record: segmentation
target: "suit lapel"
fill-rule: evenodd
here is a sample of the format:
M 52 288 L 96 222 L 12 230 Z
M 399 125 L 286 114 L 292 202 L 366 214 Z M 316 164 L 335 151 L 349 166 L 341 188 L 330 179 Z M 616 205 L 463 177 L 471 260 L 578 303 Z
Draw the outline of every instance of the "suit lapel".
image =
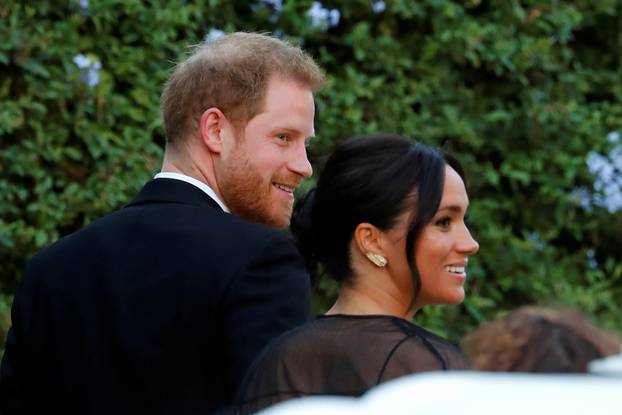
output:
M 189 204 L 204 207 L 214 208 L 223 211 L 216 201 L 215 201 L 199 188 L 189 183 L 180 180 L 164 178 L 159 178 L 148 181 L 139 193 L 126 207 L 134 206 L 149 203 L 178 203 Z

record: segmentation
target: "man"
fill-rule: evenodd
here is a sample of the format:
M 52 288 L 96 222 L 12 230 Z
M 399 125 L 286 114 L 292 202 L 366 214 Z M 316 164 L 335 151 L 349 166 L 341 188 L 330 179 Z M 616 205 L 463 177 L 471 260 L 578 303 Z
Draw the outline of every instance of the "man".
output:
M 314 92 L 324 80 L 314 61 L 299 49 L 264 35 L 235 33 L 199 47 L 194 54 L 175 68 L 162 95 L 162 106 L 167 142 L 162 172 L 149 182 L 128 206 L 63 239 L 37 254 L 28 266 L 13 303 L 13 325 L 8 336 L 2 367 L 2 395 L 6 413 L 212 413 L 232 403 L 237 386 L 251 361 L 270 339 L 309 319 L 309 281 L 300 256 L 286 234 L 270 227 L 282 228 L 289 224 L 295 188 L 312 173 L 304 145 L 314 133 Z

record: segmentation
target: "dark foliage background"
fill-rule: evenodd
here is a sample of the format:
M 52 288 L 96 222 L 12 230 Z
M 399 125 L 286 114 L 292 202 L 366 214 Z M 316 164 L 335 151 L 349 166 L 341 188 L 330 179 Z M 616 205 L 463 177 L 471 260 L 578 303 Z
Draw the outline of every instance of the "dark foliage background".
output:
M 622 0 L 485 0 L 418 0 L 325 2 L 263 0 L 241 1 L 38 0 L 30 2 L 10 1 L 0 4 L 0 338 L 8 328 L 11 297 L 27 260 L 38 249 L 125 204 L 160 166 L 164 137 L 158 107 L 161 88 L 174 62 L 184 58 L 189 44 L 200 43 L 225 31 L 267 31 L 300 44 L 318 60 L 329 75 L 329 85 L 317 98 L 316 140 L 309 150 L 317 165 L 336 143 L 352 134 L 387 131 L 408 135 L 427 144 L 450 147 L 466 167 L 470 183 L 472 229 L 482 248 L 471 262 L 466 301 L 460 307 L 432 306 L 416 317 L 418 322 L 456 341 L 481 321 L 527 303 L 572 305 L 586 312 L 604 327 L 622 332 L 622 172 L 622 77 Z M 320 278 L 313 304 L 318 313 L 328 308 L 337 289 L 327 278 Z

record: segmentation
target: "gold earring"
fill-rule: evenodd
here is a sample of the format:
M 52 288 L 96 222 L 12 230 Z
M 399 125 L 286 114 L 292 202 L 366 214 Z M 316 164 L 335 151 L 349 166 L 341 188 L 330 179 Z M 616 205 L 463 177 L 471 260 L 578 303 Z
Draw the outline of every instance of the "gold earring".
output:
M 368 259 L 377 266 L 381 268 L 386 266 L 388 261 L 387 260 L 383 255 L 371 252 L 368 252 L 365 254 Z

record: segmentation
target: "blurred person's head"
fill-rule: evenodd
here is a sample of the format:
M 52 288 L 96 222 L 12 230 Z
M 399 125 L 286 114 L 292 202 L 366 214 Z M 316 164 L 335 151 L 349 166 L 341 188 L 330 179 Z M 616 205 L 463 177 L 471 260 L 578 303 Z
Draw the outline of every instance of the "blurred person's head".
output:
M 407 317 L 423 306 L 429 304 L 458 304 L 464 299 L 464 285 L 468 257 L 478 251 L 478 244 L 471 236 L 464 221 L 469 202 L 465 187 L 462 169 L 456 160 L 434 149 L 395 135 L 382 134 L 373 136 L 351 139 L 339 145 L 326 162 L 316 187 L 295 208 L 292 224 L 292 229 L 309 264 L 320 264 L 329 275 L 341 284 L 340 299 L 347 288 L 350 302 L 356 308 L 357 298 L 363 297 L 365 292 L 378 299 L 387 298 L 387 307 L 376 311 Z M 373 310 L 359 302 L 362 313 Z
M 464 338 L 463 349 L 474 369 L 488 371 L 531 372 L 551 373 L 574 372 L 583 373 L 587 372 L 587 365 L 590 361 L 620 352 L 621 342 L 617 337 L 596 327 L 581 313 L 576 310 L 543 308 L 526 306 L 510 312 L 504 319 L 486 323 Z
M 306 145 L 314 133 L 314 105 L 313 94 L 324 82 L 323 74 L 311 57 L 297 47 L 270 36 L 250 33 L 233 33 L 198 46 L 192 55 L 176 66 L 162 94 L 161 103 L 167 143 L 163 170 L 180 172 L 206 182 L 216 193 L 232 213 L 251 221 L 282 228 L 289 223 L 293 204 L 293 192 L 304 178 L 311 176 L 312 170 L 306 154 Z

